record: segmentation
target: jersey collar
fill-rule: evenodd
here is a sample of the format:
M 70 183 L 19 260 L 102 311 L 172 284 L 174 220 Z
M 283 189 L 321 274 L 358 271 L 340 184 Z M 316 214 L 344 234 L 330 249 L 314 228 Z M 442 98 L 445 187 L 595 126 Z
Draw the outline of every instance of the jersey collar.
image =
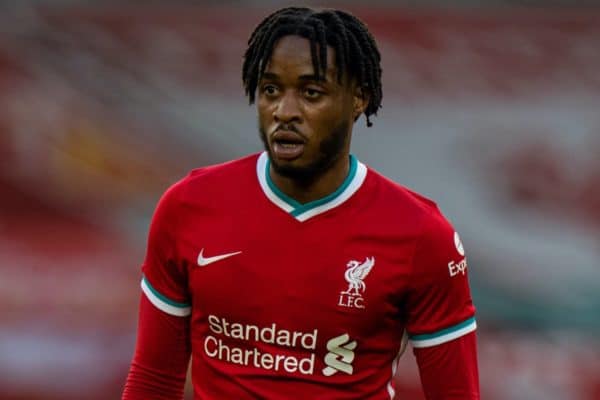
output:
M 260 185 L 267 198 L 277 206 L 282 209 L 301 222 L 323 213 L 340 205 L 349 199 L 362 185 L 366 177 L 367 171 L 366 166 L 359 161 L 352 155 L 350 155 L 350 167 L 348 175 L 342 184 L 332 193 L 320 199 L 315 200 L 305 204 L 300 203 L 283 193 L 274 183 L 271 179 L 269 172 L 270 162 L 267 152 L 265 151 L 258 157 L 257 164 L 257 174 Z

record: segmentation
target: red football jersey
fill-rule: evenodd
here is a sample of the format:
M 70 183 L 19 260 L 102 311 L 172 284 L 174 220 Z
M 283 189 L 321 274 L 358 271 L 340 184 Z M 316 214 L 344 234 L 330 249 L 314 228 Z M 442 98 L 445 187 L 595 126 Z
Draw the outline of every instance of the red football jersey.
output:
M 282 398 L 389 399 L 393 396 L 392 377 L 396 361 L 408 337 L 414 348 L 436 346 L 474 331 L 476 327 L 467 276 L 466 257 L 459 236 L 433 203 L 378 174 L 351 156 L 350 172 L 342 185 L 330 196 L 302 205 L 281 192 L 269 178 L 269 157 L 264 153 L 219 165 L 198 169 L 169 189 L 162 198 L 154 216 L 143 271 L 142 290 L 153 305 L 168 314 L 191 318 L 192 369 L 195 397 L 203 399 Z

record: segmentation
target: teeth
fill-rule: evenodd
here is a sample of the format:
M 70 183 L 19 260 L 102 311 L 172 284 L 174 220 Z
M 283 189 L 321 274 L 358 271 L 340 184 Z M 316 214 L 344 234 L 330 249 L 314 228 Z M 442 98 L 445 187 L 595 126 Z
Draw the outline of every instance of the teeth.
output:
M 298 144 L 296 143 L 280 143 L 281 146 L 285 148 L 292 148 L 296 146 Z

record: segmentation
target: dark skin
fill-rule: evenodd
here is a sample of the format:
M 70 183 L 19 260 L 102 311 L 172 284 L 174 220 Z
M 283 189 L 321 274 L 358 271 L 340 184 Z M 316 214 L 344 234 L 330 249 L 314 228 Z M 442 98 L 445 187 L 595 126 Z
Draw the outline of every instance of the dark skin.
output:
M 332 47 L 327 47 L 328 67 L 324 80 L 317 80 L 313 68 L 309 41 L 299 36 L 284 36 L 275 45 L 270 59 L 258 87 L 257 106 L 261 136 L 271 160 L 270 177 L 282 192 L 301 203 L 305 203 L 322 198 L 336 190 L 348 176 L 351 135 L 354 122 L 364 111 L 368 104 L 368 97 L 355 81 L 344 75 L 341 84 L 337 81 L 337 72 L 334 61 L 336 53 Z M 278 157 L 277 145 L 283 130 L 301 146 L 298 157 Z

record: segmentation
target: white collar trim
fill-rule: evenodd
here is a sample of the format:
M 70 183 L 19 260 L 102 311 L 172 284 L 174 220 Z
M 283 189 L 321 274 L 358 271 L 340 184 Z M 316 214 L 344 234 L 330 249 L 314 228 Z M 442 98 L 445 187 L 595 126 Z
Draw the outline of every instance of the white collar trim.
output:
M 267 152 L 264 152 L 258 157 L 256 170 L 259 183 L 267 198 L 277 206 L 288 213 L 298 221 L 302 222 L 321 214 L 342 204 L 348 200 L 362 186 L 367 174 L 367 167 L 351 155 L 351 165 L 349 175 L 340 187 L 330 195 L 323 198 L 305 204 L 301 204 L 279 191 L 270 178 L 268 169 L 269 165 L 269 160 Z

